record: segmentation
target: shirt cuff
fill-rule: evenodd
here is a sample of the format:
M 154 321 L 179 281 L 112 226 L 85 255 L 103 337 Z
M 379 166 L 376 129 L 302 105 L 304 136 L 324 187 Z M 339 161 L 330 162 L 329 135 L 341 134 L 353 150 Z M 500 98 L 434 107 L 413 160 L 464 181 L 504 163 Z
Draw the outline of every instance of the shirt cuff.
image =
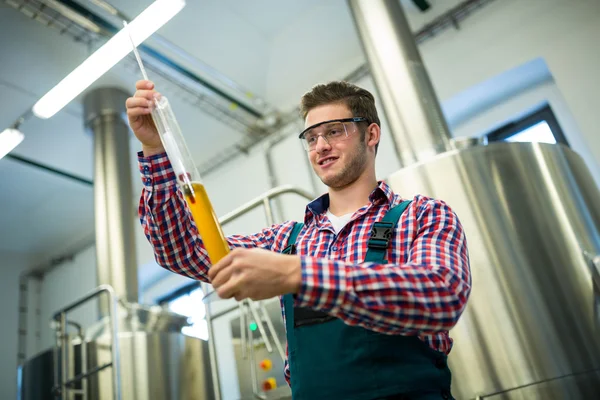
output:
M 157 154 L 147 157 L 146 158 L 141 151 L 137 153 L 139 169 L 144 187 L 148 190 L 164 190 L 174 186 L 177 184 L 175 174 L 166 153 Z
M 295 302 L 297 307 L 308 307 L 326 312 L 334 312 L 338 311 L 344 302 L 350 285 L 348 281 L 349 277 L 346 264 L 341 261 L 311 257 L 301 257 L 301 267 L 302 281 L 300 289 L 296 295 Z

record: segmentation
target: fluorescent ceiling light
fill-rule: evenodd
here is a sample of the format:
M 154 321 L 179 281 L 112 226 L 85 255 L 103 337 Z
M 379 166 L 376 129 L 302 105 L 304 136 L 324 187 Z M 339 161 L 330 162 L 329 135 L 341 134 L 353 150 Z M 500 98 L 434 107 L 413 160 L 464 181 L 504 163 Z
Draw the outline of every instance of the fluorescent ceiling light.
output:
M 132 50 L 132 46 L 128 30 L 131 32 L 131 36 L 136 47 L 150 36 L 179 12 L 185 5 L 185 0 L 156 0 L 129 24 L 127 29 L 122 29 L 45 95 L 34 105 L 33 112 L 37 117 L 46 119 L 51 117 L 87 88 L 128 54 Z
M 0 159 L 2 158 L 11 151 L 19 144 L 23 141 L 24 137 L 23 133 L 15 129 L 5 129 L 0 135 Z

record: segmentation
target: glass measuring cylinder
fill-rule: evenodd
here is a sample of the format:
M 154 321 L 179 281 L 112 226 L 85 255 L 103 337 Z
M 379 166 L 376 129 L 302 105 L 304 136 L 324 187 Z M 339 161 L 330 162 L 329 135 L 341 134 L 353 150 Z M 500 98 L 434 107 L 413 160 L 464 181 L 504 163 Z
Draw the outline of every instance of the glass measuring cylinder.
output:
M 152 116 L 160 136 L 161 141 L 165 149 L 177 179 L 177 183 L 183 194 L 210 260 L 211 264 L 215 264 L 229 252 L 229 247 L 226 240 L 199 173 L 191 157 L 177 121 L 166 96 L 160 96 L 155 102 L 155 106 L 152 112 Z

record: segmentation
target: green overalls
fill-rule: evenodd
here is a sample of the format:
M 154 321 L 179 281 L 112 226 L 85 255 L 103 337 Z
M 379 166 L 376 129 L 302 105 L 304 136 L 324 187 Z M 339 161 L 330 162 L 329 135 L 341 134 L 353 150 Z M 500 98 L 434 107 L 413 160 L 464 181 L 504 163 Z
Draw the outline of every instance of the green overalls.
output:
M 416 399 L 420 400 L 439 399 L 453 399 L 450 393 L 451 375 L 445 354 L 435 351 L 415 336 L 388 335 L 379 333 L 360 327 L 347 325 L 343 321 L 324 312 L 294 306 L 293 294 L 286 294 L 283 299 L 286 322 L 286 331 L 293 400 L 339 400 Z M 411 201 L 407 201 L 389 210 L 381 222 L 376 222 L 371 232 L 365 262 L 386 263 L 385 257 L 389 241 L 400 217 Z M 302 223 L 296 223 L 284 253 L 294 254 L 296 238 L 302 227 Z

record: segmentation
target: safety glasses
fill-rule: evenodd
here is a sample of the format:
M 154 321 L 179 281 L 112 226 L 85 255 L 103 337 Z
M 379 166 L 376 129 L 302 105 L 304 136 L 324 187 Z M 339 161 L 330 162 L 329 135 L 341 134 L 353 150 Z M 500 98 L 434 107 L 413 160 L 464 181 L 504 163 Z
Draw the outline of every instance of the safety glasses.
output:
M 300 133 L 299 137 L 304 147 L 307 152 L 315 150 L 318 142 L 319 137 L 321 137 L 330 145 L 347 139 L 350 133 L 354 132 L 356 130 L 354 124 L 361 122 L 369 122 L 365 117 L 353 117 L 349 118 L 339 119 L 324 121 L 309 127 Z

